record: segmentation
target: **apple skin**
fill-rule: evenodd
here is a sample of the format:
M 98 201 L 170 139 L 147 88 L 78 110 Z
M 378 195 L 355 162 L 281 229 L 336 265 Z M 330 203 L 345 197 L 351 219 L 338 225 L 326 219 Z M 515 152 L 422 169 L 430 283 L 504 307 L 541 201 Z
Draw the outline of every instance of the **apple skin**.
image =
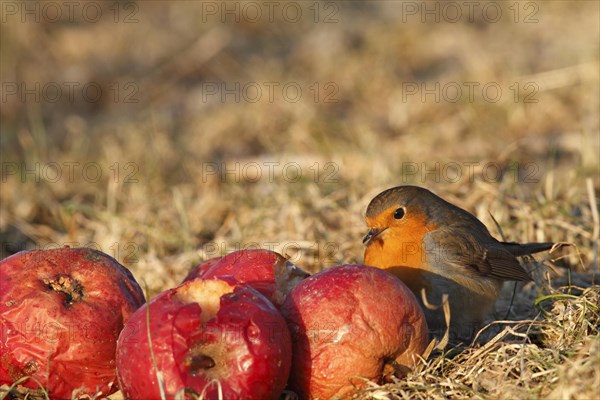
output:
M 157 370 L 162 382 L 166 398 L 170 399 L 195 392 L 199 395 L 205 390 L 203 399 L 220 398 L 215 380 L 220 381 L 223 399 L 278 399 L 288 380 L 291 361 L 291 339 L 284 319 L 275 307 L 257 291 L 228 277 L 207 279 L 197 278 L 160 294 L 136 312 L 126 325 L 119 338 L 117 352 L 117 372 L 121 389 L 125 397 L 132 400 L 161 398 Z M 212 310 L 198 302 L 181 301 L 181 293 L 191 293 L 198 297 L 204 297 L 213 305 Z M 209 281 L 225 283 L 230 289 L 229 293 L 220 294 L 203 288 Z M 147 318 L 150 322 L 152 353 L 149 346 Z
M 84 248 L 63 248 L 59 249 L 23 251 L 0 261 L 0 384 L 9 384 L 25 376 L 32 376 L 48 389 L 50 398 L 61 399 L 71 399 L 74 391 L 79 395 L 109 394 L 116 391 L 115 356 L 117 338 L 127 319 L 145 302 L 143 293 L 131 273 L 111 257 L 97 250 Z M 40 387 L 30 378 L 20 385 L 34 389 Z
M 288 293 L 301 281 L 311 275 L 289 261 L 277 252 L 261 249 L 246 249 L 233 252 L 219 259 L 213 258 L 206 261 L 191 270 L 184 282 L 200 277 L 207 278 L 230 276 L 239 282 L 251 286 L 270 300 L 278 308 L 283 302 Z
M 366 385 L 366 381 L 355 377 L 362 377 L 372 381 L 381 383 L 387 370 L 407 369 L 413 366 L 417 356 L 425 350 L 428 342 L 426 319 L 414 295 L 400 280 L 388 273 L 379 269 L 362 265 L 342 265 L 325 270 L 304 280 L 293 289 L 282 306 L 281 311 L 287 321 L 293 341 L 293 359 L 289 387 L 303 399 L 328 399 L 344 395 Z
M 204 261 L 200 264 L 192 268 L 188 273 L 188 274 L 182 283 L 194 279 L 203 277 L 206 272 L 213 266 L 224 258 L 221 256 L 217 256 Z

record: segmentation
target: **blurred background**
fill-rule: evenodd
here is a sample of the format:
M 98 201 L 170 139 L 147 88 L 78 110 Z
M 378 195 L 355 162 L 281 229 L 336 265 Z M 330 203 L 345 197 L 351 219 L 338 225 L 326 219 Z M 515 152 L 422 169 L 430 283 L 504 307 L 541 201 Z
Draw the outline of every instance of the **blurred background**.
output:
M 599 170 L 600 3 L 563 1 L 473 2 L 388 1 L 106 2 L 5 2 L 1 2 L 1 136 L 2 176 L 0 230 L 3 257 L 27 248 L 93 246 L 111 255 L 129 268 L 152 294 L 180 282 L 194 263 L 241 248 L 262 247 L 281 251 L 302 267 L 313 272 L 336 264 L 362 261 L 363 214 L 370 199 L 384 189 L 401 184 L 420 184 L 477 215 L 497 238 L 501 237 L 492 215 L 508 241 L 566 241 L 577 244 L 553 255 L 558 266 L 597 271 Z

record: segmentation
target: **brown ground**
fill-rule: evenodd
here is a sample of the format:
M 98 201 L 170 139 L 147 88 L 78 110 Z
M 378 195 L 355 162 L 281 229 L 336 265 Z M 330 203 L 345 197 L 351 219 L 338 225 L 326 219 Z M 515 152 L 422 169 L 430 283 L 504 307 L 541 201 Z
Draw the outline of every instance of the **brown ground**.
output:
M 547 277 L 542 263 L 531 264 L 538 281 L 519 291 L 507 319 L 536 322 L 496 324 L 482 343 L 446 358 L 435 352 L 421 371 L 396 384 L 374 388 L 360 396 L 376 398 L 595 398 L 600 387 L 598 245 L 600 62 L 600 4 L 594 1 L 475 2 L 473 14 L 463 2 L 272 2 L 157 2 L 79 4 L 71 20 L 66 6 L 57 21 L 55 11 L 39 3 L 34 15 L 21 14 L 22 2 L 3 2 L 1 33 L 2 103 L 1 109 L 2 177 L 0 227 L 2 258 L 27 247 L 92 246 L 112 255 L 129 268 L 152 295 L 181 281 L 194 263 L 240 248 L 265 246 L 286 254 L 311 273 L 339 263 L 362 261 L 363 212 L 369 200 L 385 188 L 401 184 L 420 184 L 474 213 L 500 238 L 492 214 L 507 240 L 568 242 L 576 245 L 558 250 L 544 263 L 555 271 Z M 505 319 L 512 285 L 498 306 L 497 319 Z M 572 282 L 582 289 L 558 289 L 567 284 L 566 267 L 573 269 Z M 439 10 L 439 22 L 426 9 Z

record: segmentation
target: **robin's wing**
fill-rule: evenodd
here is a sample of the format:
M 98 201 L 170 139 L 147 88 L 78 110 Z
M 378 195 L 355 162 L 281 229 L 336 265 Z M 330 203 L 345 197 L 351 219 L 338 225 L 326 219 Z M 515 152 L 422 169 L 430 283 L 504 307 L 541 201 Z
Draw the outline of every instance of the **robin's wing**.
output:
M 438 263 L 439 267 L 443 268 L 449 265 L 464 272 L 504 280 L 515 280 L 520 281 L 531 280 L 529 274 L 523 269 L 514 255 L 485 231 L 470 229 L 466 226 L 452 226 L 439 228 L 426 234 L 424 242 L 426 247 L 429 262 Z

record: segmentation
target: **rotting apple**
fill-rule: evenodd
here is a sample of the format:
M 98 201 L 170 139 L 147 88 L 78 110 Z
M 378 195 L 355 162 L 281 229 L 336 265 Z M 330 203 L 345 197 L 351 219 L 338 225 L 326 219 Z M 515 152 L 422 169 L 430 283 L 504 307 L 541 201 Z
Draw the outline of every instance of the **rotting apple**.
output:
M 48 391 L 49 397 L 57 399 L 84 396 L 104 396 L 116 391 L 115 358 L 117 338 L 127 319 L 145 302 L 143 293 L 130 271 L 109 256 L 97 250 L 85 248 L 63 248 L 59 249 L 23 251 L 0 261 L 0 384 L 10 384 L 24 377 L 33 377 Z M 21 383 L 24 387 L 36 389 L 40 386 L 31 378 Z
M 119 338 L 117 349 L 117 371 L 120 387 L 125 397 L 132 400 L 161 398 L 161 393 L 167 398 L 190 398 L 257 399 L 278 399 L 286 385 L 291 363 L 291 340 L 285 321 L 277 309 L 259 292 L 229 277 L 204 279 L 199 278 L 188 281 L 177 287 L 163 292 L 135 313 L 126 325 Z
M 288 293 L 301 281 L 310 275 L 276 252 L 262 249 L 246 249 L 233 252 L 219 259 L 212 258 L 208 260 L 191 270 L 184 282 L 198 277 L 205 278 L 231 276 L 237 281 L 251 286 L 262 294 L 278 307 L 282 304 Z
M 281 311 L 287 321 L 293 341 L 293 353 L 292 370 L 289 385 L 302 399 L 328 399 L 344 395 L 365 385 L 368 380 L 382 383 L 389 374 L 400 375 L 413 366 L 417 358 L 425 349 L 428 341 L 426 321 L 414 295 L 400 280 L 384 271 L 363 265 L 341 265 L 318 273 L 304 280 L 293 289 L 282 306 Z

